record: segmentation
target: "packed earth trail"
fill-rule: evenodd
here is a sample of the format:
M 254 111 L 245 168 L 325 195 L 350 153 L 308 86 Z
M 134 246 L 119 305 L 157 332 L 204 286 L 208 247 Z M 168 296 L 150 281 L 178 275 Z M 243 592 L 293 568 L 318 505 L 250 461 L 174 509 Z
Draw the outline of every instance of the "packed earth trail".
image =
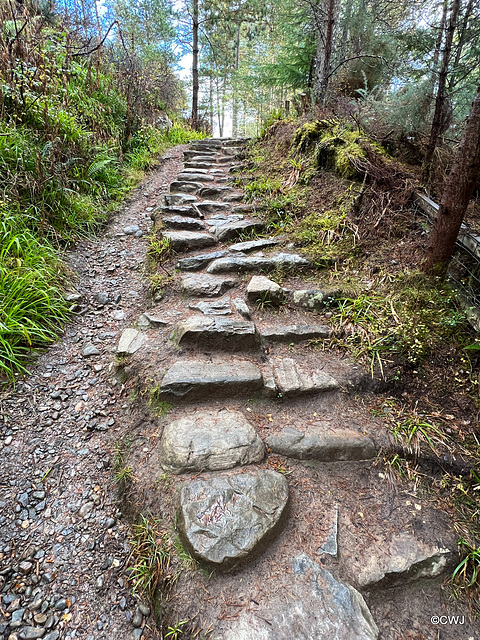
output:
M 321 347 L 330 333 L 328 306 L 337 293 L 316 288 L 314 266 L 284 237 L 266 235 L 261 213 L 248 203 L 234 176 L 241 170 L 244 140 L 207 139 L 173 149 L 98 239 L 81 243 L 68 258 L 78 278 L 71 298 L 76 314 L 61 341 L 40 358 L 32 373 L 2 396 L 0 588 L 1 604 L 0 640 L 56 639 L 207 638 L 211 640 L 364 639 L 470 640 L 480 637 L 466 610 L 447 597 L 442 585 L 456 559 L 456 536 L 446 516 L 408 486 L 393 487 L 384 473 L 380 451 L 391 444 L 387 427 L 369 411 L 370 376 L 362 367 Z M 133 594 L 128 567 L 140 560 L 130 556 L 128 520 L 150 526 L 164 562 L 149 604 Z M 147 240 L 151 217 L 155 226 Z M 160 260 L 152 274 L 152 258 Z

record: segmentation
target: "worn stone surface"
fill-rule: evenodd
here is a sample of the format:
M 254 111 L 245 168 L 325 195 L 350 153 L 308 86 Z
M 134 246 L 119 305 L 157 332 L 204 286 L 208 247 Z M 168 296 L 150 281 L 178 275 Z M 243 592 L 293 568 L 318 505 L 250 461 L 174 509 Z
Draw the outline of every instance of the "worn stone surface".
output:
M 338 505 L 335 505 L 331 528 L 325 541 L 317 550 L 317 554 L 325 554 L 330 555 L 335 558 L 338 556 Z
M 308 370 L 303 368 L 291 358 L 285 358 L 274 365 L 274 376 L 278 391 L 284 397 L 305 393 L 323 392 L 337 389 L 339 386 L 338 382 L 330 375 L 320 370 Z
M 170 193 L 164 196 L 166 206 L 172 206 L 177 205 L 179 206 L 193 202 L 197 200 L 196 196 L 190 194 L 178 193 L 174 194 Z
M 236 280 L 232 278 L 228 278 L 206 274 L 193 274 L 191 275 L 185 275 L 180 278 L 180 282 L 181 288 L 186 295 L 200 297 L 200 296 L 211 297 L 216 297 L 222 295 L 230 288 L 236 285 Z
M 229 297 L 209 302 L 203 300 L 196 303 L 189 304 L 189 308 L 195 310 L 199 310 L 205 315 L 231 315 L 232 312 Z
M 225 187 L 219 186 L 209 186 L 202 189 L 199 194 L 203 198 L 217 198 L 228 195 L 232 192 L 232 187 L 223 186 Z
M 216 239 L 211 235 L 207 233 L 188 231 L 168 231 L 163 233 L 163 236 L 170 239 L 174 251 L 181 252 L 212 246 L 216 244 Z
M 206 222 L 209 226 L 213 228 L 212 231 L 225 225 L 231 222 L 236 222 L 240 220 L 243 220 L 243 216 L 239 214 L 218 213 L 216 214 L 210 215 L 206 218 Z
M 212 165 L 211 162 L 206 162 L 200 161 L 202 162 L 194 161 L 188 161 L 183 164 L 185 165 L 184 166 L 185 170 L 190 169 L 202 169 L 209 170 Z
M 349 429 L 330 431 L 316 427 L 309 427 L 302 431 L 292 427 L 285 427 L 278 433 L 267 436 L 266 442 L 273 452 L 279 454 L 299 459 L 316 459 L 322 461 L 361 460 L 370 459 L 376 456 L 376 448 L 373 440 L 369 437 Z
M 137 325 L 142 328 L 155 327 L 159 328 L 167 326 L 170 323 L 161 317 L 148 312 L 144 312 L 139 318 L 137 322 Z
M 213 182 L 215 178 L 209 174 L 197 173 L 193 173 L 187 172 L 180 173 L 177 177 L 177 182 L 194 182 L 192 183 L 201 182 Z
M 222 362 L 214 363 L 210 362 L 192 361 L 177 362 L 169 369 L 163 378 L 160 388 L 161 395 L 178 398 L 204 398 L 210 395 L 220 397 L 232 396 L 260 391 L 262 387 L 262 375 L 259 369 L 249 361 L 235 360 L 230 358 L 228 362 Z
M 223 200 L 226 202 L 235 203 L 242 202 L 244 197 L 244 193 L 238 192 L 240 193 L 233 193 L 224 197 Z
M 225 241 L 233 239 L 245 233 L 260 232 L 264 229 L 264 224 L 261 220 L 251 219 L 246 219 L 233 222 L 229 222 L 224 225 L 216 227 L 215 232 L 220 241 Z
M 219 258 L 224 257 L 228 254 L 228 251 L 218 251 L 209 253 L 180 259 L 176 264 L 176 268 L 182 271 L 197 271 L 205 267 L 214 260 Z
M 327 338 L 330 334 L 330 328 L 324 325 L 286 325 L 277 327 L 263 328 L 260 332 L 261 337 L 266 340 L 280 342 L 298 342 L 304 340 L 311 340 L 323 338 Z
M 286 269 L 297 266 L 307 266 L 310 261 L 296 254 L 281 253 L 268 258 L 263 257 L 247 256 L 246 257 L 238 256 L 227 257 L 216 260 L 210 264 L 207 270 L 210 273 L 219 273 L 242 272 L 257 271 L 261 270 L 266 271 L 270 271 L 277 268 Z
M 284 298 L 284 295 L 282 287 L 273 281 L 264 276 L 253 276 L 247 286 L 247 297 L 249 301 L 258 304 L 270 304 L 277 305 L 281 304 Z
M 180 529 L 184 538 L 198 558 L 219 565 L 226 565 L 249 556 L 260 542 L 277 525 L 288 502 L 288 485 L 284 476 L 272 470 L 258 470 L 253 472 L 231 475 L 227 474 L 207 479 L 198 479 L 183 487 L 180 493 Z
M 233 300 L 233 304 L 236 311 L 243 317 L 247 319 L 251 319 L 251 313 L 249 308 L 245 301 L 241 298 L 236 298 Z
M 199 411 L 174 421 L 164 428 L 160 445 L 160 459 L 163 470 L 175 473 L 182 473 L 186 471 L 215 471 L 258 462 L 263 459 L 265 452 L 263 443 L 252 426 L 241 412 L 225 410 L 212 411 Z
M 269 238 L 267 239 L 261 239 L 242 242 L 231 245 L 229 248 L 232 251 L 238 252 L 238 251 L 246 253 L 252 251 L 273 246 L 280 242 L 274 238 Z
M 147 341 L 147 337 L 139 331 L 133 328 L 127 328 L 122 333 L 117 348 L 117 353 L 120 355 L 130 355 L 134 353 L 144 345 Z
M 328 572 L 304 553 L 292 560 L 292 572 L 277 581 L 274 591 L 261 601 L 254 611 L 244 611 L 230 622 L 224 624 L 224 630 L 214 632 L 211 640 L 377 640 L 379 633 L 377 626 L 361 594 L 351 586 L 338 581 Z
M 205 224 L 201 221 L 197 219 L 191 217 L 183 216 L 171 216 L 163 218 L 163 222 L 166 227 L 174 229 L 193 231 L 201 230 L 205 230 Z
M 228 203 L 219 202 L 215 201 L 204 201 L 198 203 L 198 207 L 201 212 L 205 214 L 210 213 L 226 212 L 230 211 L 231 207 Z
M 164 216 L 184 216 L 192 218 L 196 218 L 200 217 L 199 212 L 195 209 L 194 203 L 186 205 L 175 205 L 163 207 L 161 209 L 161 214 Z
M 331 292 L 316 290 L 299 290 L 291 292 L 291 297 L 294 304 L 302 308 L 315 311 L 324 309 L 326 304 L 334 300 L 336 296 L 336 292 Z
M 258 335 L 253 322 L 243 321 L 220 317 L 207 317 L 203 316 L 192 316 L 177 323 L 174 332 L 175 341 L 181 345 L 208 346 L 212 348 L 227 349 L 231 351 L 242 349 L 252 349 L 258 346 Z
M 450 550 L 437 547 L 431 544 L 426 544 L 407 532 L 396 536 L 380 545 L 375 545 L 370 548 L 367 556 L 362 556 L 359 561 L 351 566 L 351 575 L 359 586 L 367 588 L 399 585 L 425 578 L 432 578 L 441 575 L 445 570 L 452 555 Z
M 183 180 L 175 180 L 170 185 L 170 191 L 172 194 L 176 193 L 180 193 L 191 194 L 198 193 L 202 189 L 204 185 L 200 182 L 195 182 Z

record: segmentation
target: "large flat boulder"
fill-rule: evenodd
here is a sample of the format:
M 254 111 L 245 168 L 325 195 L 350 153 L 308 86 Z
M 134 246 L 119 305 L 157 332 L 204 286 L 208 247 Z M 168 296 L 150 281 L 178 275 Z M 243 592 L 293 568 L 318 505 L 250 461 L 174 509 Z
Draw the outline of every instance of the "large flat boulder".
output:
M 335 390 L 339 388 L 339 383 L 331 376 L 321 370 L 312 370 L 304 368 L 291 358 L 284 358 L 274 365 L 273 370 L 278 393 L 285 397 L 330 391 Z
M 169 194 L 165 194 L 164 198 L 166 206 L 172 206 L 176 205 L 178 206 L 197 201 L 197 197 L 189 194 L 181 193 Z
M 229 297 L 211 301 L 200 300 L 199 302 L 189 304 L 189 309 L 200 311 L 205 315 L 209 316 L 216 315 L 231 315 L 232 313 L 231 305 Z
M 170 192 L 173 194 L 177 193 L 186 194 L 193 194 L 198 193 L 202 189 L 204 185 L 200 182 L 193 182 L 189 180 L 179 180 L 177 179 L 170 184 Z
M 210 273 L 248 272 L 261 270 L 266 271 L 271 271 L 275 269 L 288 269 L 296 267 L 307 266 L 310 264 L 308 260 L 297 254 L 280 253 L 272 257 L 238 256 L 227 257 L 216 260 L 210 264 L 207 270 Z
M 197 172 L 198 173 L 190 173 L 188 170 L 177 175 L 176 180 L 180 182 L 213 182 L 215 178 L 211 175 Z
M 247 253 L 251 251 L 257 251 L 278 244 L 280 241 L 274 238 L 268 238 L 264 239 L 261 239 L 242 242 L 231 245 L 229 248 L 231 251 Z
M 160 446 L 160 461 L 164 470 L 176 474 L 187 472 L 214 471 L 229 469 L 236 466 L 257 463 L 264 459 L 265 447 L 255 430 L 241 412 L 226 410 L 211 410 L 196 412 L 172 422 L 163 430 Z
M 250 555 L 259 544 L 278 524 L 288 502 L 288 485 L 284 476 L 272 470 L 256 470 L 258 471 L 233 475 L 227 474 L 206 479 L 195 480 L 182 488 L 180 494 L 180 511 L 179 526 L 182 536 L 197 558 L 218 565 L 229 565 Z
M 323 325 L 304 325 L 297 324 L 293 325 L 288 325 L 264 328 L 260 330 L 260 334 L 263 339 L 268 341 L 279 342 L 297 343 L 306 340 L 314 340 L 327 338 L 330 334 L 330 327 Z
M 350 585 L 336 580 L 330 572 L 322 567 L 304 553 L 292 560 L 292 572 L 287 572 L 275 581 L 273 590 L 260 599 L 254 610 L 244 611 L 230 621 L 218 624 L 212 636 L 213 640 L 377 640 L 379 633 L 377 626 L 362 595 Z
M 263 378 L 259 369 L 252 363 L 248 361 L 236 360 L 231 358 L 226 362 L 180 361 L 171 366 L 163 378 L 159 390 L 160 396 L 174 398 L 204 399 L 210 397 L 226 397 L 259 392 L 263 385 Z
M 191 231 L 169 231 L 163 232 L 163 236 L 171 241 L 172 247 L 175 252 L 185 252 L 196 249 L 200 249 L 211 246 L 216 245 L 216 239 L 211 234 Z
M 176 268 L 182 271 L 197 271 L 205 267 L 214 260 L 219 258 L 224 257 L 228 254 L 228 251 L 218 251 L 180 259 L 176 264 Z
M 244 219 L 228 223 L 220 226 L 216 226 L 215 231 L 218 238 L 222 242 L 236 238 L 243 234 L 256 233 L 263 231 L 265 225 L 261 220 L 255 219 Z
M 203 198 L 219 198 L 228 194 L 232 193 L 232 188 L 224 186 L 225 187 L 219 186 L 207 186 L 202 189 L 199 194 Z
M 376 454 L 376 448 L 373 440 L 369 437 L 349 429 L 344 429 L 332 431 L 313 427 L 309 427 L 303 431 L 290 427 L 286 427 L 277 434 L 269 435 L 266 439 L 267 446 L 275 453 L 298 459 L 314 459 L 322 461 L 364 460 L 373 458 Z
M 200 211 L 204 214 L 210 213 L 227 212 L 231 210 L 231 204 L 215 201 L 208 201 L 207 200 L 198 203 L 198 207 Z
M 132 355 L 142 347 L 147 341 L 146 335 L 134 328 L 126 328 L 122 333 L 117 348 L 117 354 L 121 356 L 124 355 Z
M 174 338 L 177 344 L 228 350 L 233 351 L 244 349 L 252 349 L 258 347 L 258 335 L 253 322 L 236 320 L 223 317 L 208 317 L 194 315 L 176 324 L 174 331 Z
M 167 228 L 192 231 L 205 230 L 205 225 L 202 221 L 195 218 L 179 215 L 169 216 L 163 218 L 163 223 Z
M 231 278 L 211 275 L 202 273 L 202 274 L 183 275 L 180 279 L 180 285 L 183 292 L 187 295 L 195 297 L 216 297 L 224 294 L 229 289 L 235 286 L 237 282 L 235 279 Z

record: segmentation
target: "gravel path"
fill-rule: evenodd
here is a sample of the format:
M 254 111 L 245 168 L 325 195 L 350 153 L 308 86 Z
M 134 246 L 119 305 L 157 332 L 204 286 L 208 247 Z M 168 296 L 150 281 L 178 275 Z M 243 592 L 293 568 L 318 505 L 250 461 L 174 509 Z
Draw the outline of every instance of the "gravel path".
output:
M 145 235 L 151 226 L 150 213 L 179 169 L 184 146 L 179 146 L 166 153 L 159 165 L 97 238 L 79 244 L 66 258 L 76 276 L 71 300 L 77 311 L 60 342 L 48 350 L 31 369 L 31 374 L 0 396 L 0 594 L 0 640 L 85 638 L 89 640 L 143 638 L 147 640 L 157 637 L 148 607 L 133 597 L 125 576 L 129 552 L 128 529 L 121 521 L 115 498 L 112 468 L 115 442 L 121 438 L 135 418 L 129 399 L 129 389 L 114 380 L 109 370 L 113 362 L 112 351 L 122 330 L 145 310 L 148 285 L 142 271 L 147 243 Z

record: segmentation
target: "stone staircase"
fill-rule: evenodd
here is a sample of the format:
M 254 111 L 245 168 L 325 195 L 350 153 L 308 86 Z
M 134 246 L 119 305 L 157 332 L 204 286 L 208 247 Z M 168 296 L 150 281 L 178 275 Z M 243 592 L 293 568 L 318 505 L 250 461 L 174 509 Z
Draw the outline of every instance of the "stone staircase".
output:
M 176 253 L 174 285 L 135 328 L 126 329 L 117 351 L 125 358 L 124 369 L 158 403 L 174 405 L 172 411 L 159 421 L 158 444 L 144 447 L 149 453 L 133 460 L 142 477 L 174 476 L 169 503 L 176 505 L 181 542 L 196 559 L 218 572 L 207 584 L 200 573 L 181 577 L 168 620 L 189 618 L 200 636 L 214 640 L 317 638 L 352 640 L 407 637 L 390 630 L 383 616 L 384 600 L 368 593 L 378 585 L 408 585 L 414 580 L 439 577 L 451 561 L 454 539 L 443 518 L 416 499 L 406 500 L 387 486 L 374 462 L 380 447 L 389 442 L 386 430 L 358 405 L 352 393 L 365 387 L 366 375 L 354 363 L 313 348 L 310 342 L 328 337 L 331 328 L 316 320 L 331 292 L 309 288 L 301 273 L 310 263 L 281 237 L 259 237 L 265 225 L 253 206 L 243 203 L 243 193 L 231 185 L 229 173 L 238 169 L 245 140 L 208 139 L 192 143 L 184 155 L 184 167 L 172 184 L 163 204 L 151 216 Z M 428 610 L 441 596 L 437 587 L 428 587 L 418 602 Z M 161 498 L 156 499 L 146 485 L 151 511 L 166 512 Z M 222 600 L 239 602 L 231 609 L 222 608 Z M 274 271 L 274 280 L 264 275 Z M 368 505 L 361 501 L 369 493 Z

